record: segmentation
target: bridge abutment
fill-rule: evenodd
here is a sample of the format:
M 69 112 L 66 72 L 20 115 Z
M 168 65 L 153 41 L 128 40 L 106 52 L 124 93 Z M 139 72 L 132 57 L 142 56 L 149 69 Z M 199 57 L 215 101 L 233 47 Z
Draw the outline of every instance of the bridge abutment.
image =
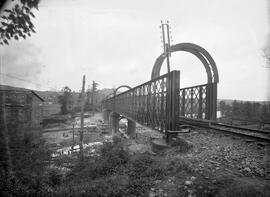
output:
M 108 123 L 109 121 L 109 119 L 111 111 L 106 109 L 104 109 L 103 112 L 103 116 L 104 122 Z
M 128 120 L 127 131 L 127 135 L 131 137 L 131 138 L 135 136 L 136 130 L 136 122 L 132 120 L 128 119 L 126 120 Z
M 115 112 L 111 112 L 110 115 L 110 124 L 112 128 L 111 129 L 114 133 L 118 132 L 119 128 L 119 120 L 120 116 L 119 114 Z

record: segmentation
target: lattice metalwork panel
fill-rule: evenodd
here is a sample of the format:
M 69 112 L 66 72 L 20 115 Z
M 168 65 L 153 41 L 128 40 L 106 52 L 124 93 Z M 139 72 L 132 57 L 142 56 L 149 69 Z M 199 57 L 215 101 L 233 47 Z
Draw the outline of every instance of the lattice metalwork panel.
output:
M 210 84 L 203 84 L 205 85 L 194 86 L 181 89 L 180 90 L 180 115 L 183 116 L 190 118 L 201 119 L 207 119 L 207 110 L 208 104 L 207 100 L 208 90 L 208 85 Z
M 132 119 L 141 124 L 160 130 L 164 130 L 172 121 L 172 117 L 173 116 L 169 115 L 172 107 L 172 92 L 175 87 L 174 82 L 175 82 L 173 72 L 177 72 L 179 79 L 179 71 L 174 71 L 157 78 L 147 82 L 141 85 L 108 99 L 104 102 L 105 108 L 109 109 L 118 113 L 128 118 Z M 177 86 L 179 92 L 179 82 Z

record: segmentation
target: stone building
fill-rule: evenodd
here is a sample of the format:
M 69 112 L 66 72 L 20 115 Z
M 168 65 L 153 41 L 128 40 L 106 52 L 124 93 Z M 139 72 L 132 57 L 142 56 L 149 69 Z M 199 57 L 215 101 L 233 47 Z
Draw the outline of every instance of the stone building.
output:
M 0 108 L 1 117 L 1 121 L 6 126 L 8 133 L 10 137 L 10 141 L 13 142 L 16 138 L 16 141 L 24 141 L 26 142 L 32 139 L 34 139 L 41 134 L 42 124 L 42 110 L 43 112 L 42 106 L 44 101 L 38 94 L 33 91 L 29 90 L 3 89 L 5 90 L 0 90 L 1 110 Z

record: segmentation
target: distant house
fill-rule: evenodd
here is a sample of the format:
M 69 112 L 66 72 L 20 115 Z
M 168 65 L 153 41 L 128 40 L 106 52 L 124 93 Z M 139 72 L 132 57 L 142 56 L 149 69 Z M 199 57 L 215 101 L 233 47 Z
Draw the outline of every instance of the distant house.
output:
M 44 101 L 38 94 L 33 91 L 24 89 L 17 89 L 19 90 L 14 89 L 1 89 L 0 92 L 1 110 L 0 108 L 1 117 L 5 117 L 2 119 L 8 130 L 9 135 L 13 141 L 13 139 L 22 140 L 22 139 L 26 140 L 28 136 L 38 136 L 41 134 L 42 124 L 43 103 Z

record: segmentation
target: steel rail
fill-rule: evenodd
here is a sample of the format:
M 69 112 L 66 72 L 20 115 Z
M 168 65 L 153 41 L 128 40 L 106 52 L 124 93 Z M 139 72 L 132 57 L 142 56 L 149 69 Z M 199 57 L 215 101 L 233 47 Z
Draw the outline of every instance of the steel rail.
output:
M 243 127 L 231 125 L 217 122 L 216 123 L 212 123 L 210 124 L 215 125 L 229 128 L 236 129 L 240 129 L 252 132 L 260 133 L 265 134 L 269 134 L 270 136 L 270 132 L 262 130 L 261 130 L 250 128 Z
M 181 117 L 179 122 L 204 128 L 207 128 L 232 134 L 244 137 L 252 138 L 258 140 L 268 142 L 270 142 L 270 132 L 248 128 L 246 128 L 234 126 L 224 124 L 213 121 L 197 120 L 193 120 L 189 118 L 185 118 Z

